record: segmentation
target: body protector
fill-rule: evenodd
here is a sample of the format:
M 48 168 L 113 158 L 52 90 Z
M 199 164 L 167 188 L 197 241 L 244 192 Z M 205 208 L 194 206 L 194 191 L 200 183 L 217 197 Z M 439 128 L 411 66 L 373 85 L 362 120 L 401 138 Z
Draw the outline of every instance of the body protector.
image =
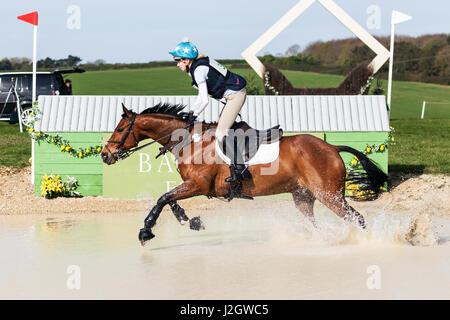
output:
M 246 86 L 246 80 L 241 76 L 231 72 L 219 63 L 216 61 L 207 57 L 194 60 L 189 70 L 189 72 L 193 80 L 192 83 L 193 86 L 198 87 L 194 77 L 194 72 L 197 67 L 203 65 L 208 66 L 209 70 L 206 81 L 209 95 L 216 99 L 222 99 L 225 91 L 229 89 L 231 90 L 238 91 L 242 89 Z

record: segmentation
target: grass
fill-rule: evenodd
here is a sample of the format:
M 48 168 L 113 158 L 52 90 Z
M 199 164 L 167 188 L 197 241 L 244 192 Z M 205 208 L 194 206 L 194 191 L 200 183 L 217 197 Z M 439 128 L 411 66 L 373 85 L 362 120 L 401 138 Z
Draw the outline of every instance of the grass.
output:
M 19 126 L 18 124 L 12 125 L 5 121 L 0 121 L 0 166 L 13 166 L 24 167 L 29 165 L 29 159 L 31 156 L 31 139 L 27 132 L 20 133 Z M 24 132 L 26 129 L 24 127 Z
M 391 124 L 395 129 L 395 145 L 390 146 L 389 155 L 389 172 L 418 173 L 439 173 L 450 174 L 450 156 L 449 158 L 450 147 L 449 143 L 450 139 L 450 119 L 425 119 L 421 120 L 405 119 L 403 120 L 391 120 Z
M 450 134 L 450 105 L 431 105 L 426 111 L 424 120 L 419 119 L 423 100 L 432 101 L 450 101 L 450 87 L 430 84 L 407 82 L 393 82 L 391 124 L 396 130 L 395 138 L 397 143 L 389 148 L 389 172 L 441 173 L 450 174 L 449 148 Z M 190 77 L 174 67 L 157 68 L 132 70 L 117 70 L 90 72 L 69 75 L 73 82 L 73 91 L 75 95 L 194 95 L 198 92 L 190 84 Z M 18 125 L 10 125 L 6 122 L 0 121 L 0 166 L 27 166 L 31 151 L 30 139 L 26 133 L 20 134 Z M 292 71 L 282 71 L 295 87 L 323 87 L 336 86 L 343 80 L 342 76 Z M 262 89 L 262 82 L 251 69 L 235 69 L 231 70 L 238 73 L 248 79 L 255 76 L 255 84 Z M 431 117 L 444 119 L 426 119 Z M 383 87 L 388 84 L 383 80 Z
M 69 75 L 73 82 L 73 94 L 78 95 L 194 95 L 198 92 L 190 85 L 191 80 L 189 76 L 181 72 L 175 67 L 164 67 L 159 68 L 120 70 L 98 71 Z M 394 81 L 392 89 L 391 119 L 420 119 L 423 101 L 440 102 L 448 102 L 448 104 L 427 104 L 425 118 L 450 118 L 450 86 L 410 82 Z M 343 76 L 284 70 L 282 71 L 295 87 L 336 87 L 343 80 Z M 255 84 L 262 89 L 262 82 L 251 69 L 231 69 L 248 79 L 254 77 Z M 382 81 L 382 85 L 387 95 L 387 81 Z
M 394 81 L 392 85 L 391 119 L 420 119 L 423 101 L 438 102 L 448 104 L 427 104 L 424 118 L 446 118 L 450 119 L 450 86 L 446 86 L 434 84 L 398 81 Z M 291 71 L 286 70 L 282 72 L 291 82 L 296 87 L 337 87 L 344 78 L 343 76 Z M 382 80 L 382 86 L 387 97 L 387 81 Z M 376 85 L 376 80 L 372 84 L 372 88 Z
M 190 76 L 181 72 L 175 67 L 165 67 L 163 68 L 135 69 L 125 70 L 113 70 L 88 72 L 81 74 L 73 74 L 69 76 L 72 81 L 73 91 L 73 95 L 195 95 L 197 91 L 190 84 Z

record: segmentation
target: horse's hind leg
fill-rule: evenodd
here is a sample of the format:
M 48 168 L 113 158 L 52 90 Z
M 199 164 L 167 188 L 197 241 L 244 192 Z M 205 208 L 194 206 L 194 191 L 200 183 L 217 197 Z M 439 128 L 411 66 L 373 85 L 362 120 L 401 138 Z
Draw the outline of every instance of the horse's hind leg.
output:
M 315 197 L 307 188 L 303 187 L 299 187 L 296 191 L 292 192 L 294 202 L 297 209 L 301 212 L 310 220 L 314 227 L 316 227 L 314 214 L 313 209 L 314 205 Z
M 340 217 L 344 218 L 344 220 L 352 222 L 357 222 L 364 230 L 366 227 L 366 225 L 364 217 L 348 204 L 342 191 L 342 194 L 328 195 L 329 194 L 323 195 L 316 195 L 318 199 L 336 214 Z

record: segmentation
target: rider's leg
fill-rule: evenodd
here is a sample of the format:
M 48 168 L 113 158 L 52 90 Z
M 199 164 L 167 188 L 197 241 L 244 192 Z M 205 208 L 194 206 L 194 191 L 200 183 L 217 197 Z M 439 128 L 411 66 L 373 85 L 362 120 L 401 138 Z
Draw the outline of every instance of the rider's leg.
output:
M 227 102 L 220 117 L 216 131 L 216 139 L 218 139 L 218 143 L 222 146 L 223 150 L 228 150 L 226 153 L 227 156 L 231 155 L 229 159 L 233 162 L 230 168 L 231 176 L 225 180 L 229 182 L 240 180 L 243 178 L 243 174 L 246 169 L 242 156 L 237 150 L 237 143 L 235 135 L 227 136 L 228 131 L 236 120 L 236 118 L 244 103 L 246 98 L 246 91 L 244 90 L 226 97 Z
M 224 137 L 235 121 L 242 107 L 245 102 L 246 97 L 246 93 L 245 89 L 237 93 L 230 95 L 225 98 L 227 102 L 225 106 L 219 119 L 218 124 L 215 135 L 219 142 L 222 142 Z

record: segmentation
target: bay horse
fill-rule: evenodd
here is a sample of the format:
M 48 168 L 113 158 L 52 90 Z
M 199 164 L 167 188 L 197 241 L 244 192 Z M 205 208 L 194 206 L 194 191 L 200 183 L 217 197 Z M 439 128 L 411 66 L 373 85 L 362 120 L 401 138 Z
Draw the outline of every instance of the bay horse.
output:
M 345 199 L 346 168 L 339 152 L 349 152 L 356 156 L 366 172 L 374 191 L 379 192 L 387 177 L 366 155 L 348 146 L 334 146 L 310 134 L 299 134 L 290 136 L 282 136 L 279 141 L 279 154 L 276 167 L 273 163 L 250 166 L 251 179 L 242 183 L 242 194 L 248 197 L 272 195 L 282 193 L 291 193 L 296 207 L 301 212 L 315 225 L 313 208 L 316 198 L 340 217 L 359 224 L 362 228 L 366 227 L 364 218 Z M 189 141 L 176 156 L 178 169 L 183 183 L 161 196 L 144 221 L 144 227 L 140 231 L 138 237 L 142 245 L 154 237 L 152 230 L 164 206 L 168 204 L 180 224 L 189 225 L 191 229 L 199 230 L 204 228 L 198 216 L 190 220 L 176 201 L 202 195 L 210 197 L 225 197 L 229 191 L 229 183 L 224 181 L 229 174 L 229 166 L 217 156 L 214 146 L 214 133 L 207 138 L 208 129 L 214 131 L 218 123 L 198 123 L 194 126 L 200 130 L 188 130 Z M 101 153 L 102 162 L 110 165 L 136 151 L 139 141 L 150 139 L 161 144 L 163 153 L 168 150 L 174 153 L 171 147 L 174 145 L 173 132 L 190 127 L 185 120 L 184 105 L 161 103 L 138 114 L 128 109 L 122 104 L 123 114 L 112 135 L 105 145 Z M 269 170 L 272 165 L 276 170 L 271 174 L 261 174 L 265 170 Z M 200 163 L 191 160 L 200 155 L 204 161 Z M 187 153 L 185 148 L 192 148 L 197 151 Z

